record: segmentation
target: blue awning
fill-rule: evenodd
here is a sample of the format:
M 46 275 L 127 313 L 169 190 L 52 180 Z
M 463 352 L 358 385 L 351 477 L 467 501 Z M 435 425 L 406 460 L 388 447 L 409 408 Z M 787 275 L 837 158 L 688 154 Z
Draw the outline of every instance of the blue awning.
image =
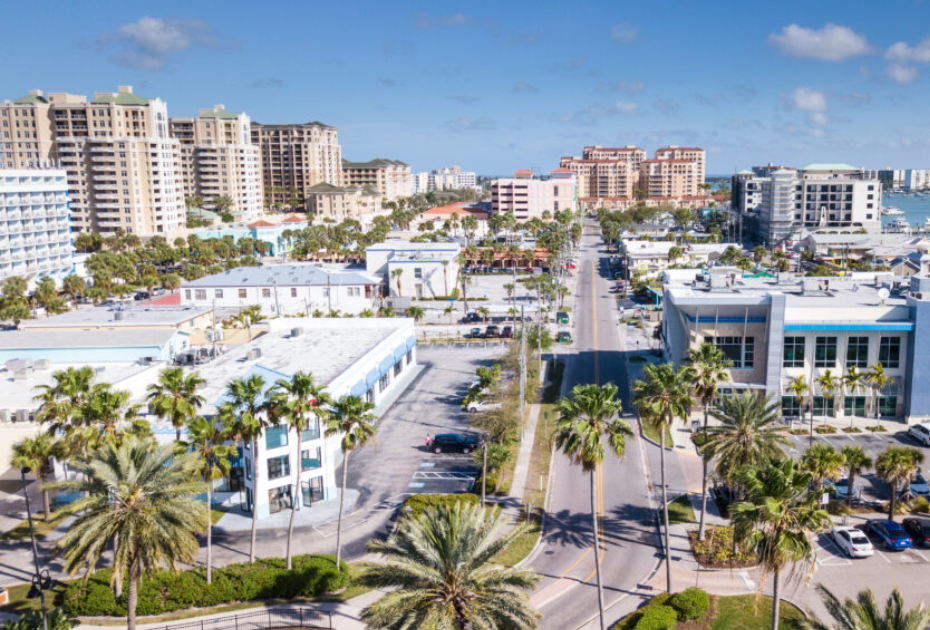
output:
M 378 381 L 380 377 L 379 371 L 376 367 L 375 369 L 373 369 L 367 374 L 366 379 L 367 387 L 369 388 L 374 386 Z
M 369 387 L 364 380 L 361 380 L 351 388 L 350 393 L 353 396 L 359 397 L 363 397 Z
M 408 350 L 411 349 L 416 346 L 416 337 L 412 334 L 406 341 L 406 346 Z
M 405 355 L 407 351 L 406 344 L 402 344 L 396 348 L 395 347 L 394 353 L 394 357 L 396 361 L 401 361 Z
M 393 355 L 389 355 L 380 361 L 379 368 L 380 376 L 384 376 L 388 374 L 392 369 L 395 363 Z

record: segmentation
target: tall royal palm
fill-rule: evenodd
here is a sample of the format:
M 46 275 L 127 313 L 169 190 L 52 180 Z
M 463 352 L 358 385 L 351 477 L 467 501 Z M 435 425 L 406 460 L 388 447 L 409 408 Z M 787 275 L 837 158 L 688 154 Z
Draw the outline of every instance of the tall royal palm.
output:
M 855 477 L 873 466 L 873 461 L 867 454 L 862 446 L 856 445 L 845 445 L 841 451 L 847 476 L 847 505 L 851 506 L 855 485 Z
M 207 584 L 212 583 L 212 490 L 213 482 L 229 474 L 233 459 L 238 457 L 238 451 L 234 445 L 228 444 L 231 433 L 230 428 L 223 425 L 218 416 L 210 418 L 196 417 L 187 424 L 187 443 L 192 453 L 196 455 L 201 476 L 206 484 L 206 503 L 211 512 L 211 517 L 208 521 L 206 530 L 207 550 Z
M 760 466 L 745 467 L 740 472 L 740 484 L 745 489 L 748 500 L 733 505 L 732 512 L 735 527 L 750 531 L 749 540 L 750 548 L 758 555 L 763 574 L 758 584 L 763 585 L 769 573 L 773 579 L 773 595 L 772 630 L 779 630 L 779 619 L 781 574 L 790 565 L 794 566 L 801 561 L 814 562 L 816 555 L 808 535 L 829 525 L 830 519 L 826 511 L 817 508 L 815 495 L 808 492 L 811 476 L 792 459 L 770 461 Z
M 693 384 L 693 370 L 686 366 L 675 369 L 671 362 L 657 365 L 646 365 L 643 371 L 643 380 L 639 380 L 634 383 L 634 403 L 638 410 L 642 421 L 653 425 L 658 431 L 660 438 L 660 460 L 664 529 L 664 543 L 666 566 L 667 592 L 672 593 L 670 553 L 668 502 L 666 482 L 665 449 L 665 434 L 677 419 L 686 419 L 691 401 L 691 388 Z
M 875 466 L 878 477 L 890 485 L 890 496 L 888 512 L 888 520 L 894 520 L 896 501 L 897 495 L 903 484 L 909 481 L 919 470 L 924 458 L 921 451 L 913 447 L 889 446 L 877 457 Z
M 86 494 L 71 505 L 78 517 L 57 544 L 57 550 L 64 555 L 66 569 L 73 575 L 85 566 L 88 573 L 92 572 L 103 554 L 113 547 L 113 576 L 125 576 L 128 581 L 127 600 L 127 623 L 129 630 L 135 630 L 139 582 L 145 572 L 192 562 L 199 547 L 196 535 L 203 530 L 208 518 L 207 506 L 195 496 L 203 492 L 203 484 L 198 481 L 197 456 L 193 454 L 178 455 L 173 444 L 158 445 L 154 440 L 128 436 L 120 442 L 105 441 L 101 448 L 73 461 L 70 466 L 84 478 L 51 483 L 52 489 Z
M 689 349 L 687 358 L 694 371 L 694 388 L 696 396 L 700 399 L 703 410 L 703 438 L 705 442 L 707 438 L 708 418 L 709 408 L 717 398 L 719 384 L 729 380 L 727 369 L 732 367 L 733 362 L 727 358 L 723 351 L 713 344 L 705 342 L 698 349 Z M 704 540 L 709 458 L 707 454 L 702 447 L 702 481 L 701 512 L 699 521 L 698 540 Z
M 621 402 L 617 397 L 618 389 L 612 382 L 601 386 L 596 384 L 578 385 L 573 388 L 570 397 L 561 399 L 559 403 L 559 418 L 556 434 L 556 447 L 568 456 L 572 464 L 580 464 L 590 478 L 592 523 L 601 630 L 605 629 L 603 590 L 601 579 L 601 545 L 598 522 L 599 515 L 597 483 L 598 473 L 606 452 L 605 445 L 619 457 L 624 453 L 626 437 L 633 434 L 629 424 L 618 417 L 622 407 Z
M 368 628 L 380 630 L 444 630 L 489 629 L 528 630 L 536 627 L 539 615 L 530 604 L 527 592 L 540 578 L 528 569 L 505 568 L 494 562 L 494 557 L 513 543 L 523 530 L 517 527 L 505 534 L 501 533 L 503 523 L 497 511 L 489 512 L 479 506 L 459 503 L 454 506 L 427 509 L 420 517 L 403 517 L 395 533 L 385 541 L 374 540 L 369 543 L 369 550 L 382 555 L 386 562 L 374 564 L 364 573 L 362 580 L 367 586 L 392 589 L 363 611 L 361 618 Z
M 43 510 L 46 521 L 50 520 L 51 514 L 49 490 L 44 486 L 52 458 L 62 459 L 68 451 L 63 440 L 46 433 L 41 433 L 33 437 L 27 437 L 13 444 L 11 462 L 14 467 L 28 469 L 35 474 L 40 483 L 43 495 Z
M 811 475 L 815 490 L 821 491 L 826 480 L 834 480 L 844 472 L 844 459 L 841 453 L 832 446 L 825 443 L 817 443 L 808 447 L 802 455 L 800 461 L 802 469 Z
M 249 560 L 254 563 L 257 532 L 257 498 L 255 494 L 260 469 L 257 459 L 258 440 L 270 422 L 266 413 L 265 395 L 265 381 L 259 374 L 232 380 L 227 386 L 226 396 L 227 400 L 220 407 L 220 418 L 225 426 L 231 427 L 231 435 L 238 441 L 248 446 L 251 453 L 252 462 L 251 471 L 252 475 L 251 502 L 250 508 L 252 519 Z
M 897 588 L 893 589 L 882 609 L 869 589 L 859 591 L 855 600 L 848 598 L 842 600 L 821 584 L 817 586 L 825 607 L 835 623 L 828 625 L 813 617 L 805 617 L 799 622 L 802 630 L 925 630 L 930 624 L 930 610 L 923 603 L 909 610 L 905 608 L 903 595 Z
M 705 447 L 709 457 L 716 459 L 716 469 L 718 476 L 726 482 L 729 489 L 733 490 L 739 484 L 735 473 L 745 465 L 759 465 L 770 459 L 783 456 L 783 447 L 790 442 L 783 434 L 779 425 L 780 417 L 778 405 L 772 402 L 770 397 L 765 397 L 749 392 L 738 395 L 721 398 L 710 413 L 720 424 L 708 428 L 708 438 Z
M 317 385 L 311 373 L 298 372 L 290 379 L 280 379 L 275 384 L 276 392 L 271 401 L 276 411 L 276 416 L 296 433 L 295 446 L 295 465 L 297 484 L 296 492 L 292 502 L 288 530 L 286 560 L 288 569 L 292 568 L 292 559 L 291 544 L 296 510 L 301 497 L 300 476 L 302 468 L 301 449 L 303 433 L 313 424 L 316 428 L 315 434 L 319 435 L 319 420 L 330 401 L 321 386 Z
M 339 512 L 337 522 L 337 535 L 336 546 L 337 568 L 341 566 L 341 526 L 344 508 L 347 480 L 347 472 L 350 453 L 367 442 L 370 438 L 376 434 L 376 429 L 374 425 L 376 418 L 371 412 L 374 408 L 374 404 L 356 396 L 343 396 L 332 404 L 327 420 L 326 436 L 341 436 L 340 446 L 344 456 L 343 462 L 342 481 Z
M 197 388 L 207 382 L 196 373 L 185 375 L 182 367 L 164 368 L 159 374 L 157 383 L 149 384 L 147 400 L 157 415 L 162 418 L 169 421 L 176 429 L 176 440 L 181 441 L 181 429 L 191 420 L 196 417 L 199 409 L 204 403 L 204 398 L 197 393 Z

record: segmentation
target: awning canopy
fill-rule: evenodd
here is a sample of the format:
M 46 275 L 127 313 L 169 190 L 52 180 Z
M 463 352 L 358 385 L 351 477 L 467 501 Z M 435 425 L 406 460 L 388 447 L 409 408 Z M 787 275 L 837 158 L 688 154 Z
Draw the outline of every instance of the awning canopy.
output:
M 379 371 L 377 368 L 373 368 L 366 376 L 366 382 L 368 388 L 373 387 L 378 381 L 380 377 Z
M 382 360 L 379 365 L 380 376 L 384 376 L 388 374 L 391 370 L 395 364 L 395 360 L 393 355 L 389 355 Z
M 412 335 L 407 338 L 406 342 L 406 346 L 408 350 L 411 349 L 416 346 L 416 336 Z
M 365 380 L 361 380 L 351 388 L 350 393 L 353 396 L 359 397 L 363 397 L 369 387 Z
M 405 355 L 407 351 L 407 347 L 405 343 L 395 348 L 394 353 L 394 357 L 396 361 L 401 361 Z

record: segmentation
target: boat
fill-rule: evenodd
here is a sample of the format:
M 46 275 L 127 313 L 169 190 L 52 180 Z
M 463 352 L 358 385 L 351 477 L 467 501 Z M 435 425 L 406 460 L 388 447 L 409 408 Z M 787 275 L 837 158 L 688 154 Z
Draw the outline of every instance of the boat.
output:
M 887 206 L 882 208 L 882 215 L 896 216 L 905 215 L 904 211 L 903 211 L 896 207 L 892 206 Z
M 904 218 L 897 218 L 884 226 L 884 231 L 890 233 L 910 233 L 912 229 L 909 223 Z

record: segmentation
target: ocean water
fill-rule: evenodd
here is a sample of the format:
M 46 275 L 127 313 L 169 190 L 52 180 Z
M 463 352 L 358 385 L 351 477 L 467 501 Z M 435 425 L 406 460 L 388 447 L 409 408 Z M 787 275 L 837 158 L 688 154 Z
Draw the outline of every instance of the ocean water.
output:
M 904 218 L 912 227 L 923 228 L 925 220 L 930 216 L 930 196 L 895 194 L 885 192 L 883 195 L 883 205 L 887 207 L 892 206 L 897 207 L 906 213 L 903 216 L 899 215 L 882 215 L 883 223 L 888 223 L 897 218 Z

